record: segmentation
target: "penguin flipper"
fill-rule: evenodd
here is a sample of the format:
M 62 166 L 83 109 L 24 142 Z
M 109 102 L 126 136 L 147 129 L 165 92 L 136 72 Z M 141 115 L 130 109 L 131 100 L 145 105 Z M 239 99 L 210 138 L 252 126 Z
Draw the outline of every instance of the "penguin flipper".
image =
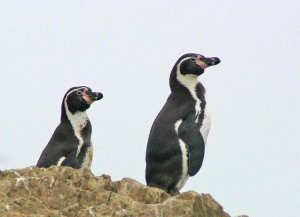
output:
M 204 141 L 202 136 L 198 128 L 195 123 L 194 118 L 191 118 L 191 120 L 184 120 L 179 127 L 178 132 L 179 138 L 187 145 L 189 156 L 189 176 L 194 176 L 200 169 L 202 165 L 204 157 L 205 149 Z
M 81 166 L 77 158 L 77 151 L 75 148 L 73 151 L 68 154 L 61 164 L 61 166 L 67 166 L 77 169 L 79 169 Z

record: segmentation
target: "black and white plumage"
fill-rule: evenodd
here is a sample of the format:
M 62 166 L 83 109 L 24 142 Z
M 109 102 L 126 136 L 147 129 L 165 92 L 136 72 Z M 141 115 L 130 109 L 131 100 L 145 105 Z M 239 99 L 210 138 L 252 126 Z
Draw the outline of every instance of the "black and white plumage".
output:
M 216 57 L 207 58 L 199 54 L 189 53 L 180 57 L 175 64 L 171 72 L 170 79 L 170 83 L 171 93 L 162 109 L 159 113 L 154 122 L 151 129 L 148 141 L 146 153 L 146 181 L 148 186 L 161 188 L 172 195 L 176 195 L 183 186 L 188 178 L 195 175 L 201 167 L 204 158 L 205 146 L 210 127 L 210 117 L 205 94 L 205 87 L 196 79 L 203 73 L 205 68 L 220 63 L 220 59 Z
M 103 96 L 101 92 L 93 92 L 89 87 L 83 86 L 79 86 L 77 87 L 73 87 L 68 90 L 64 96 L 61 108 L 61 121 L 55 130 L 50 140 L 41 155 L 37 163 L 37 167 L 50 167 L 51 165 L 62 166 L 69 166 L 75 168 L 90 168 L 93 154 L 93 149 L 91 139 L 92 128 L 91 123 L 87 115 L 86 111 L 94 101 L 100 100 Z

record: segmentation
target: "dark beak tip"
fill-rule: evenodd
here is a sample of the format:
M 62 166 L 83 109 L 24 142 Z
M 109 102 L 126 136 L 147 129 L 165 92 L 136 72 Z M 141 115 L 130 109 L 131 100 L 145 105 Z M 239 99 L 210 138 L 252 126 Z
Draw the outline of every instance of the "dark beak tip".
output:
M 214 60 L 215 65 L 219 64 L 220 62 L 221 64 L 221 60 L 219 58 L 215 57 Z
M 99 100 L 103 98 L 103 94 L 99 92 L 95 95 L 97 95 L 97 100 Z
M 103 94 L 99 92 L 93 92 L 89 94 L 90 98 L 94 101 L 97 101 L 103 98 Z

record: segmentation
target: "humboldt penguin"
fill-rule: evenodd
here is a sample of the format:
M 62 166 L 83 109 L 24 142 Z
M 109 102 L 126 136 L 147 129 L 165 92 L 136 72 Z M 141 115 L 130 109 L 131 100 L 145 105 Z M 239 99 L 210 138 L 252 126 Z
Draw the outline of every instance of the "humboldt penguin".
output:
M 69 89 L 65 94 L 62 101 L 61 110 L 61 119 L 60 123 L 55 130 L 50 140 L 44 149 L 37 163 L 37 167 L 50 167 L 51 165 L 62 166 L 68 166 L 74 168 L 90 168 L 92 162 L 93 148 L 91 140 L 92 126 L 90 121 L 87 115 L 86 110 L 90 107 L 92 103 L 103 98 L 102 92 L 93 92 L 89 87 L 83 86 L 77 86 Z
M 172 195 L 176 195 L 184 185 L 188 178 L 195 175 L 201 167 L 204 159 L 205 147 L 210 127 L 210 117 L 206 97 L 206 92 L 204 87 L 198 80 L 198 76 L 202 75 L 207 67 L 215 65 L 220 63 L 220 59 L 216 57 L 206 57 L 200 54 L 189 53 L 180 57 L 175 64 L 171 72 L 169 82 L 171 92 L 165 104 L 157 116 L 152 126 L 148 140 L 146 154 L 146 181 L 148 186 L 160 188 Z

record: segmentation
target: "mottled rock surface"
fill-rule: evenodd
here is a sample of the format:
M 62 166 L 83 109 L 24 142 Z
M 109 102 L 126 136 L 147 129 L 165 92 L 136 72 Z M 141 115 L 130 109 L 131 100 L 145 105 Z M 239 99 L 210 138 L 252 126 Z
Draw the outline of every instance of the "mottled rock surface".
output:
M 224 210 L 209 194 L 201 194 L 191 191 L 173 197 L 159 189 L 147 187 L 136 181 L 128 178 L 125 178 L 120 181 L 113 182 L 109 176 L 105 175 L 97 177 L 92 174 L 89 170 L 83 169 L 77 170 L 66 167 L 52 167 L 47 169 L 32 167 L 16 170 L 0 171 L 0 216 L 17 217 L 40 217 L 44 216 L 55 217 L 95 217 L 99 216 L 116 217 L 145 217 L 149 216 L 162 217 L 230 217 Z

